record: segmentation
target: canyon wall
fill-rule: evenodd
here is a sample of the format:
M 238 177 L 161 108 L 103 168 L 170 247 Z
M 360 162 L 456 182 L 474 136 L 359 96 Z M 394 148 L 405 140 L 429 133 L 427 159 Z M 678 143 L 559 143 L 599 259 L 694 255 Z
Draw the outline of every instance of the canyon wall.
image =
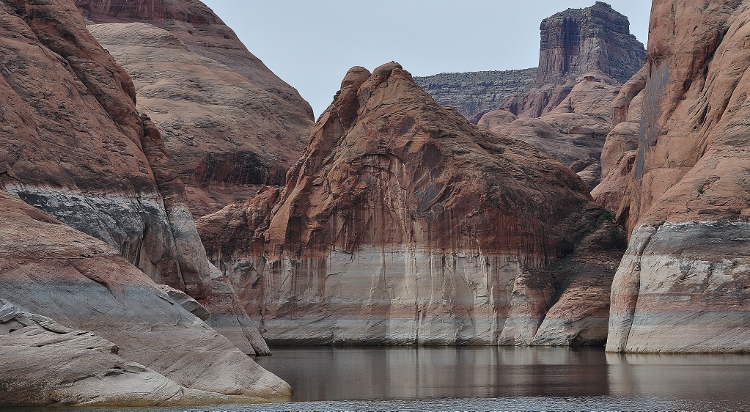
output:
M 590 189 L 596 187 L 600 181 L 601 175 L 600 158 L 606 137 L 612 128 L 612 114 L 611 107 L 620 89 L 619 83 L 601 72 L 590 72 L 565 81 L 562 94 L 553 99 L 560 102 L 554 107 L 543 110 L 539 117 L 530 117 L 524 114 L 518 115 L 506 109 L 501 108 L 490 111 L 482 116 L 477 123 L 478 127 L 500 134 L 522 140 L 544 151 L 579 174 Z
M 645 49 L 629 31 L 629 23 L 627 17 L 615 11 L 607 3 L 597 2 L 593 6 L 582 9 L 569 9 L 542 20 L 540 28 L 540 50 L 539 65 L 533 87 L 509 97 L 496 108 L 478 116 L 477 125 L 488 130 L 523 140 L 544 151 L 572 169 L 593 189 L 609 174 L 612 167 L 608 163 L 603 173 L 601 154 L 607 136 L 619 121 L 613 121 L 611 107 L 615 102 L 623 82 L 627 81 L 643 64 Z
M 488 111 L 501 108 L 523 117 L 539 117 L 560 105 L 577 82 L 576 78 L 590 72 L 599 72 L 598 76 L 612 79 L 619 84 L 623 84 L 641 68 L 646 54 L 644 46 L 630 33 L 628 18 L 614 10 L 606 3 L 597 1 L 593 6 L 581 9 L 569 9 L 544 19 L 540 25 L 540 54 L 538 67 L 522 70 L 496 71 L 465 73 L 447 73 L 423 77 L 415 77 L 415 81 L 429 93 L 439 103 L 451 106 L 475 122 Z
M 569 9 L 542 20 L 540 27 L 540 57 L 536 81 L 538 85 L 555 83 L 569 74 L 575 75 L 592 71 L 602 71 L 623 84 L 641 68 L 645 54 L 643 46 L 630 32 L 628 18 L 612 9 L 609 4 L 597 1 L 593 6 L 581 9 Z
M 748 134 L 747 119 L 750 114 L 747 103 L 750 54 L 746 45 L 750 30 L 750 3 L 743 1 L 700 1 L 654 0 L 652 11 L 641 124 L 632 170 L 618 218 L 631 232 L 629 246 L 613 282 L 607 351 L 619 352 L 746 352 L 750 350 L 750 280 L 748 251 L 750 203 L 748 187 Z
M 643 100 L 648 70 L 648 65 L 644 65 L 642 69 L 623 85 L 614 101 L 610 105 L 612 112 L 612 129 L 607 136 L 601 151 L 600 159 L 601 169 L 601 182 L 593 188 L 591 194 L 597 204 L 613 212 L 617 212 L 627 191 L 631 173 L 634 165 L 637 152 L 638 138 L 642 126 L 641 119 L 643 112 Z
M 3 114 L 0 135 L 2 173 L 0 183 L 4 189 L 77 229 L 109 243 L 129 261 L 157 282 L 172 286 L 209 305 L 217 305 L 213 320 L 222 325 L 234 324 L 234 329 L 247 332 L 232 334 L 236 343 L 250 354 L 268 354 L 268 348 L 252 329 L 245 326 L 249 321 L 240 308 L 231 304 L 232 290 L 207 260 L 187 204 L 187 194 L 159 131 L 147 115 L 139 115 L 135 103 L 135 89 L 128 75 L 86 29 L 83 18 L 71 1 L 19 2 L 4 6 L 5 31 L 1 33 L 3 53 Z
M 188 312 L 172 313 L 168 319 L 154 319 L 129 307 L 145 302 L 148 306 L 171 294 L 170 306 L 176 302 L 217 326 L 247 354 L 268 353 L 267 347 L 242 309 L 230 284 L 207 259 L 186 202 L 185 189 L 173 168 L 160 134 L 148 116 L 138 114 L 135 104 L 135 89 L 128 75 L 88 32 L 82 16 L 71 0 L 43 0 L 0 2 L 0 67 L 0 187 L 27 203 L 48 213 L 63 223 L 106 242 L 112 249 L 107 251 L 104 263 L 78 268 L 92 277 L 122 276 L 110 282 L 150 284 L 144 298 L 137 293 L 117 311 L 91 317 L 91 321 L 74 316 L 76 305 L 95 304 L 98 292 L 114 296 L 107 287 L 95 287 L 82 295 L 82 304 L 68 295 L 77 291 L 64 286 L 81 280 L 92 287 L 94 283 L 73 274 L 73 280 L 53 267 L 28 263 L 36 260 L 57 259 L 55 253 L 76 245 L 74 235 L 51 237 L 14 227 L 3 236 L 41 238 L 46 248 L 28 256 L 12 242 L 3 246 L 4 259 L 9 262 L 0 278 L 5 283 L 3 297 L 21 312 L 46 316 L 70 328 L 99 332 L 109 328 L 127 328 L 129 312 L 158 330 L 178 318 L 199 322 L 204 343 L 177 337 L 165 346 L 176 346 L 174 358 L 215 346 L 217 357 L 242 352 Z M 135 361 L 159 372 L 192 375 L 173 388 L 207 385 L 218 393 L 251 395 L 257 388 L 250 384 L 264 375 L 251 363 L 236 360 L 247 368 L 238 381 L 221 388 L 202 381 L 216 377 L 195 375 L 187 364 L 155 364 L 147 357 Z M 114 334 L 101 337 L 112 343 L 146 353 L 159 335 L 142 335 L 143 340 L 122 343 L 129 337 Z M 153 281 L 175 288 L 153 295 Z M 22 265 L 32 278 L 14 278 L 17 266 Z M 188 295 L 206 304 L 210 313 Z M 163 345 L 150 356 L 167 351 Z M 80 258 L 61 256 L 62 262 Z M 109 256 L 115 251 L 122 259 Z M 11 206 L 8 219 L 14 219 Z M 12 361 L 3 367 L 13 367 Z
M 292 391 L 285 382 L 265 370 L 188 310 L 196 308 L 197 304 L 173 299 L 173 290 L 158 286 L 142 272 L 130 264 L 110 245 L 73 229 L 5 192 L 0 192 L 0 315 L 0 406 L 89 405 L 124 406 L 170 405 L 260 401 L 289 396 Z
M 91 32 L 129 74 L 133 81 L 137 98 L 137 109 L 149 116 L 160 130 L 177 175 L 185 184 L 188 205 L 195 217 L 217 211 L 229 203 L 243 201 L 253 196 L 262 185 L 283 185 L 286 172 L 302 153 L 313 124 L 312 110 L 293 88 L 281 80 L 247 50 L 234 33 L 207 7 L 198 1 L 152 0 L 123 1 L 76 0 L 76 4 L 90 22 L 107 24 L 89 25 Z
M 538 333 L 549 309 L 570 302 L 562 297 L 581 298 L 581 290 L 572 292 L 578 276 L 572 267 L 561 267 L 558 274 L 550 274 L 550 264 L 572 254 L 579 241 L 596 230 L 603 211 L 592 206 L 585 185 L 572 171 L 522 141 L 480 131 L 455 110 L 437 104 L 398 63 L 388 63 L 371 72 L 358 66 L 348 72 L 333 102 L 317 122 L 304 155 L 289 172 L 284 190 L 265 189 L 253 200 L 202 218 L 196 222 L 211 260 L 232 280 L 249 314 L 262 320 L 264 336 L 271 342 L 305 344 L 527 344 L 535 340 L 545 344 L 603 343 L 609 281 L 604 281 L 604 317 L 598 308 L 572 319 L 562 310 Z M 614 267 L 598 268 L 592 276 L 611 277 Z

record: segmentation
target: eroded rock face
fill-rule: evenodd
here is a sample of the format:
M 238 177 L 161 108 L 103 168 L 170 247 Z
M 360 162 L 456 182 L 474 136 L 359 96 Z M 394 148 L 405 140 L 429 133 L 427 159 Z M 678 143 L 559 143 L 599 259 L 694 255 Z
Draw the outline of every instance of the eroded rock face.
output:
M 543 20 L 541 27 L 540 55 L 535 84 L 530 90 L 518 93 L 505 100 L 498 108 L 487 113 L 477 123 L 480 127 L 523 140 L 543 150 L 575 171 L 591 189 L 597 186 L 602 178 L 610 173 L 611 165 L 603 173 L 600 158 L 605 139 L 615 125 L 623 120 L 618 118 L 613 122 L 611 105 L 615 103 L 621 85 L 642 67 L 645 51 L 642 44 L 630 33 L 628 18 L 613 10 L 607 3 L 597 2 L 594 6 L 582 9 L 569 9 Z M 504 112 L 511 112 L 519 119 L 514 122 L 496 122 L 491 119 Z M 629 95 L 628 103 L 634 97 Z
M 578 173 L 590 189 L 594 188 L 600 181 L 600 157 L 605 138 L 612 128 L 611 106 L 620 89 L 618 82 L 600 72 L 590 72 L 568 81 L 551 102 L 546 98 L 539 100 L 537 109 L 532 113 L 521 113 L 517 116 L 509 110 L 503 108 L 490 111 L 480 118 L 478 126 L 499 134 L 523 140 L 535 147 L 543 150 Z M 522 98 L 538 99 L 539 95 L 531 94 Z
M 633 352 L 729 352 L 750 350 L 750 295 L 748 265 L 750 198 L 748 190 L 747 118 L 750 114 L 746 102 L 750 53 L 744 46 L 749 32 L 750 4 L 739 1 L 702 1 L 686 7 L 679 1 L 659 0 L 653 4 L 649 45 L 648 74 L 644 90 L 642 120 L 633 172 L 619 217 L 631 230 L 629 248 L 616 274 L 612 292 L 612 309 L 607 350 Z
M 601 152 L 601 169 L 602 181 L 591 191 L 596 203 L 614 212 L 618 212 L 623 197 L 627 191 L 627 186 L 635 161 L 638 142 L 638 136 L 641 131 L 641 118 L 643 111 L 643 90 L 646 84 L 648 69 L 647 64 L 621 88 L 617 97 L 611 104 L 613 112 L 613 122 L 614 126 L 608 135 Z
M 646 52 L 644 46 L 629 31 L 628 18 L 614 10 L 607 3 L 597 2 L 591 7 L 580 9 L 569 9 L 544 19 L 540 26 L 540 56 L 538 68 L 520 70 L 465 73 L 447 73 L 414 79 L 440 103 L 452 106 L 468 118 L 477 120 L 488 111 L 501 108 L 523 117 L 539 117 L 559 106 L 578 82 L 576 78 L 590 72 L 599 72 L 599 76 L 614 79 L 618 85 L 624 83 L 642 67 Z
M 76 0 L 76 4 L 91 22 L 108 24 L 90 25 L 90 30 L 131 76 L 137 93 L 138 110 L 148 115 L 161 131 L 175 171 L 185 185 L 189 208 L 196 217 L 215 212 L 230 203 L 247 200 L 263 185 L 283 185 L 285 174 L 301 154 L 313 125 L 312 110 L 293 88 L 278 78 L 250 53 L 231 30 L 207 7 L 198 0 L 124 1 Z
M 104 240 L 121 251 L 124 256 L 158 281 L 185 289 L 185 281 L 180 274 L 166 210 L 148 159 L 143 150 L 144 127 L 134 105 L 135 93 L 128 76 L 86 30 L 80 15 L 70 1 L 20 2 L 13 10 L 6 2 L 0 10 L 4 22 L 0 34 L 4 71 L 1 83 L 3 106 L 0 164 L 4 170 L 0 178 L 5 189 L 78 229 Z
M 289 395 L 291 390 L 286 383 L 260 367 L 226 339 L 180 305 L 143 273 L 125 261 L 115 249 L 103 242 L 77 231 L 0 190 L 0 307 L 0 405 L 92 404 L 97 405 L 158 405 L 253 401 Z
M 263 318 L 264 336 L 271 342 L 299 343 L 434 344 L 497 344 L 505 328 L 512 324 L 523 333 L 513 335 L 512 345 L 532 341 L 558 289 L 540 277 L 539 270 L 571 252 L 602 211 L 591 207 L 586 187 L 572 171 L 521 141 L 479 131 L 454 110 L 441 106 L 428 96 L 396 62 L 369 71 L 358 66 L 350 70 L 332 104 L 317 122 L 305 153 L 288 175 L 288 182 L 281 194 L 268 188 L 255 200 L 203 218 L 197 224 L 212 261 L 233 280 L 248 311 Z M 512 316 L 524 304 L 514 301 L 514 288 L 527 290 L 534 317 Z M 236 246 L 226 240 L 240 239 Z
M 135 90 L 128 76 L 86 30 L 82 16 L 70 0 L 46 0 L 0 4 L 0 44 L 4 70 L 0 84 L 3 114 L 0 118 L 0 183 L 3 188 L 73 227 L 108 243 L 156 282 L 167 284 L 200 300 L 210 302 L 215 284 L 211 277 L 212 266 L 207 259 L 188 208 L 185 190 L 167 154 L 163 140 L 158 130 L 147 116 L 139 116 L 135 106 Z
M 556 83 L 567 75 L 583 73 L 596 70 L 601 71 L 623 83 L 641 68 L 645 54 L 643 44 L 638 41 L 634 35 L 630 34 L 628 18 L 612 9 L 607 3 L 597 1 L 593 6 L 582 9 L 568 9 L 543 20 L 540 26 L 540 60 L 536 82 L 538 85 Z

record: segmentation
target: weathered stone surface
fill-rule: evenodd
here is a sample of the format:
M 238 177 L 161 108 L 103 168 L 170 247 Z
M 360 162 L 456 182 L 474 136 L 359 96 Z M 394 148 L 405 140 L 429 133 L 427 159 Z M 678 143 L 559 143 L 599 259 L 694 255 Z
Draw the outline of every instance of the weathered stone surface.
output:
M 628 18 L 612 9 L 607 3 L 597 1 L 593 6 L 582 9 L 568 9 L 543 20 L 540 26 L 540 59 L 536 82 L 539 85 L 555 83 L 571 73 L 575 75 L 596 70 L 601 71 L 623 83 L 640 69 L 645 57 L 644 47 L 629 30 Z
M 477 118 L 491 110 L 502 108 L 521 116 L 539 117 L 560 105 L 576 84 L 576 78 L 588 72 L 599 72 L 621 84 L 625 82 L 642 67 L 646 53 L 643 45 L 629 31 L 628 18 L 614 10 L 607 3 L 597 2 L 593 6 L 582 9 L 569 9 L 544 19 L 540 26 L 540 52 L 539 67 L 522 70 L 438 74 L 433 76 L 415 78 L 416 82 L 432 95 L 439 103 L 452 106 L 468 118 Z
M 0 162 L 3 172 L 0 177 L 4 188 L 74 227 L 109 243 L 154 279 L 184 289 L 186 285 L 178 267 L 175 245 L 163 200 L 143 147 L 144 128 L 135 108 L 133 87 L 127 75 L 86 30 L 80 15 L 71 2 L 49 0 L 30 4 L 20 3 L 14 10 L 7 4 L 2 4 L 0 34 L 4 72 L 1 83 L 3 103 L 2 128 L 0 132 Z
M 1 316 L 0 322 L 0 369 L 4 372 L 0 377 L 0 404 L 14 406 L 72 405 L 117 405 L 140 406 L 174 404 L 216 403 L 230 401 L 229 396 L 186 388 L 158 373 L 135 362 L 128 361 L 118 355 L 119 346 L 90 332 L 74 330 L 61 325 L 47 317 L 22 310 L 11 303 L 0 299 L 0 313 L 14 312 L 8 316 Z
M 750 5 L 741 1 L 693 2 L 689 8 L 679 1 L 657 0 L 653 4 L 648 59 L 648 75 L 644 90 L 642 124 L 638 139 L 637 155 L 627 193 L 618 218 L 631 229 L 630 245 L 616 275 L 612 292 L 612 309 L 607 350 L 634 352 L 719 352 L 748 351 L 750 296 L 747 249 L 750 230 L 748 223 L 750 210 L 747 118 L 750 112 L 746 103 L 750 53 L 744 45 L 749 34 Z
M 608 351 L 647 352 L 748 352 L 750 309 L 749 305 L 747 235 L 750 225 L 746 222 L 704 222 L 665 223 L 658 227 L 641 225 L 631 235 L 630 246 L 623 259 L 612 287 L 612 307 L 607 345 Z
M 551 102 L 547 97 L 538 101 L 538 106 L 532 105 L 534 113 L 520 113 L 517 119 L 510 121 L 513 113 L 506 109 L 497 109 L 484 114 L 477 124 L 481 128 L 485 128 L 495 133 L 508 136 L 522 140 L 544 151 L 571 168 L 584 180 L 588 187 L 593 188 L 599 183 L 600 173 L 599 159 L 605 139 L 611 128 L 611 105 L 620 89 L 618 83 L 601 72 L 590 72 L 568 81 L 564 87 L 556 89 L 559 94 L 554 96 Z M 523 98 L 531 98 L 532 93 Z
M 197 0 L 131 1 L 75 0 L 79 7 L 92 22 L 117 24 L 90 25 L 90 30 L 131 76 L 137 92 L 139 110 L 149 115 L 161 131 L 175 171 L 186 186 L 188 204 L 195 217 L 216 211 L 228 204 L 249 198 L 263 184 L 282 185 L 287 171 L 302 152 L 313 124 L 311 108 L 292 87 L 280 80 L 246 49 L 233 32 L 207 7 Z
M 211 266 L 207 259 L 186 203 L 184 187 L 172 167 L 159 132 L 147 116 L 140 117 L 135 106 L 135 90 L 128 76 L 86 29 L 82 16 L 70 0 L 0 3 L 0 45 L 4 70 L 0 84 L 3 113 L 0 117 L 0 185 L 26 202 L 47 212 L 69 225 L 108 243 L 156 282 L 167 284 L 200 300 L 212 295 Z
M 643 90 L 646 84 L 648 69 L 647 64 L 627 82 L 623 85 L 617 97 L 611 105 L 613 113 L 613 122 L 614 126 L 608 135 L 601 152 L 601 170 L 602 180 L 591 192 L 597 204 L 614 212 L 618 211 L 623 197 L 627 191 L 627 184 L 635 161 L 638 136 L 641 131 L 641 116 L 643 112 Z
M 125 261 L 115 249 L 105 243 L 71 228 L 0 190 L 0 299 L 0 367 L 0 405 L 41 405 L 61 402 L 75 404 L 168 404 L 249 401 L 288 395 L 291 391 L 286 383 L 260 367 L 226 339 L 174 301 L 143 273 Z
M 200 220 L 197 225 L 212 261 L 226 273 L 240 292 L 245 308 L 263 319 L 264 335 L 270 342 L 325 344 L 496 344 L 512 312 L 514 283 L 525 285 L 533 307 L 540 312 L 555 302 L 533 284 L 516 279 L 527 272 L 532 277 L 549 263 L 572 252 L 575 245 L 593 226 L 602 211 L 591 207 L 585 186 L 572 171 L 521 141 L 480 131 L 454 110 L 441 106 L 428 96 L 397 63 L 389 63 L 371 73 L 362 67 L 349 70 L 333 103 L 317 122 L 304 155 L 290 172 L 284 191 L 264 190 L 252 202 L 232 206 Z M 517 317 L 513 327 L 531 330 Z
M 624 101 L 629 104 L 634 97 L 626 94 L 615 102 L 621 85 L 641 68 L 645 54 L 643 46 L 629 31 L 629 23 L 626 17 L 615 11 L 606 3 L 597 2 L 594 6 L 583 9 L 569 9 L 545 19 L 541 25 L 540 58 L 535 83 L 530 90 L 515 94 L 500 104 L 499 108 L 484 114 L 485 119 L 480 118 L 476 124 L 491 131 L 521 139 L 544 151 L 573 169 L 592 189 L 598 185 L 602 177 L 610 173 L 610 164 L 604 174 L 601 169 L 600 158 L 605 138 L 614 125 L 624 120 L 619 118 L 613 123 L 611 104 L 622 106 Z M 500 113 L 511 112 L 519 118 L 514 122 L 491 120 Z M 628 110 L 621 107 L 617 116 Z
M 519 70 L 470 72 L 464 73 L 443 73 L 431 76 L 419 77 L 414 77 L 415 82 L 432 96 L 439 103 L 453 107 L 466 117 L 470 118 L 498 107 L 509 97 L 530 90 L 534 84 L 537 72 L 534 68 Z

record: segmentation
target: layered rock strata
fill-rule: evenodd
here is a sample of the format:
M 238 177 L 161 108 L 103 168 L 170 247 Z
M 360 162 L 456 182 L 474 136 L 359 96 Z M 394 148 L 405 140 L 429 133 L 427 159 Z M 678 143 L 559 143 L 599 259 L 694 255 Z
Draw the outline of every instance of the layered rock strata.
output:
M 478 118 L 489 110 L 502 108 L 522 117 L 539 117 L 559 106 L 577 83 L 576 78 L 590 72 L 598 72 L 620 84 L 624 83 L 642 67 L 646 53 L 644 46 L 630 33 L 628 18 L 614 10 L 608 4 L 597 1 L 593 6 L 581 9 L 569 9 L 544 19 L 540 25 L 540 55 L 538 68 L 521 70 L 439 74 L 414 79 L 441 104 L 453 106 L 468 118 Z
M 196 217 L 218 210 L 229 203 L 242 201 L 252 196 L 262 184 L 283 185 L 286 172 L 301 154 L 313 125 L 312 110 L 293 88 L 278 78 L 250 53 L 231 30 L 207 7 L 198 0 L 126 1 L 75 0 L 77 5 L 91 22 L 108 24 L 90 26 L 90 30 L 130 75 L 134 82 L 139 110 L 149 116 L 161 131 L 177 175 L 186 186 L 188 205 Z
M 0 118 L 0 185 L 26 202 L 43 210 L 71 226 L 108 243 L 156 282 L 167 284 L 207 303 L 213 302 L 214 281 L 211 274 L 212 268 L 206 257 L 186 202 L 185 189 L 173 169 L 160 134 L 148 117 L 139 115 L 135 106 L 135 90 L 127 74 L 87 31 L 82 16 L 70 0 L 46 0 L 0 4 L 0 45 L 3 70 L 0 82 L 2 111 Z M 245 348 L 252 346 L 254 339 L 237 342 Z M 258 352 L 267 352 L 267 348 L 258 342 Z
M 305 153 L 288 175 L 284 191 L 266 189 L 254 200 L 200 219 L 197 224 L 212 261 L 233 280 L 249 314 L 262 318 L 264 335 L 270 342 L 323 344 L 529 344 L 537 335 L 537 330 L 550 306 L 560 303 L 564 282 L 551 282 L 541 270 L 571 252 L 578 241 L 591 231 L 602 211 L 592 207 L 584 184 L 572 171 L 521 141 L 480 131 L 454 110 L 439 105 L 395 62 L 370 71 L 357 66 L 348 72 L 331 106 L 319 118 Z M 534 309 L 529 317 L 521 300 L 519 289 L 525 289 Z M 504 337 L 505 329 L 522 331 Z M 566 344 L 576 339 L 573 331 Z
M 498 107 L 508 98 L 519 93 L 524 93 L 531 89 L 536 78 L 536 67 L 520 70 L 471 72 L 465 73 L 443 73 L 431 76 L 419 77 L 414 78 L 415 82 L 432 96 L 438 103 L 452 106 L 468 119 Z
M 605 139 L 612 128 L 612 117 L 611 106 L 617 97 L 620 87 L 617 81 L 600 72 L 589 72 L 568 81 L 565 91 L 554 99 L 556 105 L 551 108 L 539 109 L 535 117 L 524 113 L 517 115 L 507 109 L 497 109 L 484 114 L 477 123 L 479 127 L 500 134 L 520 139 L 546 152 L 579 174 L 589 188 L 594 188 L 599 183 L 601 175 L 600 158 Z
M 617 97 L 611 104 L 613 112 L 613 122 L 614 126 L 608 135 L 602 148 L 601 157 L 601 181 L 591 192 L 597 204 L 613 212 L 618 212 L 623 197 L 627 191 L 628 183 L 635 161 L 638 136 L 641 131 L 641 118 L 643 111 L 643 90 L 645 86 L 648 66 L 646 65 L 621 88 Z
M 292 392 L 286 383 L 263 369 L 206 324 L 173 299 L 142 272 L 125 261 L 115 249 L 103 242 L 75 230 L 4 192 L 0 193 L 0 318 L 0 406 L 82 405 L 160 405 L 229 402 L 250 402 L 287 396 Z
M 601 154 L 607 135 L 621 119 L 613 121 L 611 105 L 629 103 L 633 96 L 624 96 L 615 102 L 622 83 L 626 81 L 642 67 L 645 51 L 642 44 L 629 32 L 629 23 L 627 17 L 615 11 L 607 3 L 597 2 L 592 7 L 581 9 L 569 9 L 543 20 L 540 29 L 541 33 L 539 66 L 533 88 L 510 97 L 500 104 L 499 108 L 486 113 L 477 124 L 492 131 L 516 137 L 542 149 L 577 172 L 592 190 L 605 177 L 613 166 L 608 164 L 603 173 L 601 163 Z M 501 113 L 510 112 L 519 119 L 513 121 L 492 121 Z M 622 126 L 618 133 L 629 133 Z
M 607 350 L 617 352 L 744 352 L 750 351 L 750 277 L 748 270 L 750 198 L 748 194 L 748 106 L 746 102 L 750 55 L 745 45 L 750 32 L 750 3 L 738 1 L 700 1 L 688 7 L 679 1 L 658 0 L 653 3 L 641 129 L 638 135 L 637 152 L 626 195 L 618 217 L 631 231 L 629 248 L 616 274 L 612 292 L 612 303 Z
M 537 85 L 552 84 L 571 74 L 575 75 L 591 71 L 601 71 L 622 83 L 626 81 L 641 68 L 645 56 L 644 47 L 630 32 L 628 18 L 614 10 L 606 3 L 597 1 L 593 6 L 581 9 L 568 9 L 543 20 L 540 25 L 540 58 L 536 81 Z

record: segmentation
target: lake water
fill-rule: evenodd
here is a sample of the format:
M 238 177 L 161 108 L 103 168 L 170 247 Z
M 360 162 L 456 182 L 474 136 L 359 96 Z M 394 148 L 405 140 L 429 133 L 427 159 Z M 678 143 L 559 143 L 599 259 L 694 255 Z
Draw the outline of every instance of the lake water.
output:
M 129 411 L 232 411 L 424 411 L 589 410 L 750 410 L 750 355 L 613 355 L 597 349 L 480 347 L 476 348 L 297 348 L 275 349 L 274 356 L 258 359 L 259 363 L 291 384 L 296 391 L 289 403 L 182 408 L 122 409 Z M 86 409 L 93 412 L 105 409 Z

